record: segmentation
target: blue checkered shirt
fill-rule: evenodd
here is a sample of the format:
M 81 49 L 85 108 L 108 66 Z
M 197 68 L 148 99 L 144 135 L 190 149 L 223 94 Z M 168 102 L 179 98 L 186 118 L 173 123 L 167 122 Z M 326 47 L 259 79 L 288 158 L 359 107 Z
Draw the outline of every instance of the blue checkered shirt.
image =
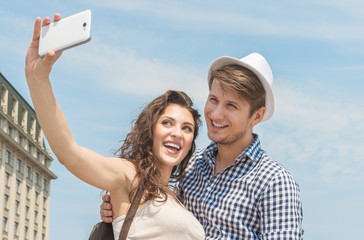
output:
M 206 234 L 206 239 L 229 239 L 300 240 L 303 234 L 302 223 L 302 208 L 299 187 L 289 172 L 276 162 L 271 159 L 261 148 L 258 136 L 254 133 L 254 141 L 248 148 L 237 157 L 234 163 L 215 175 L 214 172 L 217 144 L 213 142 L 206 148 L 195 153 L 188 166 L 185 178 L 178 185 L 180 196 L 187 209 L 193 213 L 203 226 Z

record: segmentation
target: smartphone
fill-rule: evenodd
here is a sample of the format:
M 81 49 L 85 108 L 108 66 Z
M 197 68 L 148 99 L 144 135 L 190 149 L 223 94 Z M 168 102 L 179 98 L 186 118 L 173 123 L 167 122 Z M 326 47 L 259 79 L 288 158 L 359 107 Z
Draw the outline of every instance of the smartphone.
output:
M 90 31 L 91 29 L 91 11 L 89 10 L 84 11 L 60 20 L 60 21 L 53 22 L 48 25 L 41 28 L 41 32 L 38 52 L 40 56 L 44 56 L 47 51 L 61 51 L 89 42 L 91 39 Z

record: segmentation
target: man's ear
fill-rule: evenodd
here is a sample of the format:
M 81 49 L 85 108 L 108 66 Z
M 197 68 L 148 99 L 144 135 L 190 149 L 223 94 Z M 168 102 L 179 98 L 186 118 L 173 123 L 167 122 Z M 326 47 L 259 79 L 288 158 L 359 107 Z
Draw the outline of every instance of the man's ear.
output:
M 266 109 L 266 107 L 262 107 L 258 109 L 253 115 L 251 119 L 252 119 L 252 125 L 253 127 L 259 123 L 263 119 Z

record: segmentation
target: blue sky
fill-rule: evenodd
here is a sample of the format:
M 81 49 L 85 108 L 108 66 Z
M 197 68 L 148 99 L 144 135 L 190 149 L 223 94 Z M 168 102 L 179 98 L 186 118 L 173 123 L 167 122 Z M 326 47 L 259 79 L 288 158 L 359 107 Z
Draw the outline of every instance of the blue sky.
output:
M 126 1 L 119 0 L 89 1 L 22 1 L 3 1 L 0 10 L 0 71 L 27 100 L 31 103 L 24 75 L 24 59 L 31 38 L 34 21 L 37 16 L 44 18 L 58 12 L 64 17 L 88 9 L 92 11 L 92 40 L 88 44 L 66 51 L 54 67 L 51 78 L 57 99 L 67 118 L 76 141 L 80 144 L 110 157 L 121 140 L 129 130 L 131 122 L 146 103 L 168 89 L 185 90 L 194 100 L 198 109 L 202 112 L 207 94 L 207 71 L 212 61 L 218 57 L 227 55 L 240 58 L 257 51 L 265 56 L 273 69 L 276 110 L 272 119 L 256 127 L 255 131 L 260 135 L 263 147 L 269 155 L 288 169 L 300 185 L 303 201 L 305 238 L 310 240 L 360 238 L 362 225 L 364 189 L 361 184 L 364 180 L 364 126 L 364 113 L 362 92 L 364 88 L 364 59 L 363 2 L 358 0 L 340 1 L 335 0 L 279 1 Z M 55 159 L 51 168 L 59 178 L 51 183 L 51 202 L 50 239 L 86 239 L 93 225 L 99 220 L 100 190 L 83 183 L 65 170 Z M 197 145 L 202 148 L 209 143 L 204 124 Z

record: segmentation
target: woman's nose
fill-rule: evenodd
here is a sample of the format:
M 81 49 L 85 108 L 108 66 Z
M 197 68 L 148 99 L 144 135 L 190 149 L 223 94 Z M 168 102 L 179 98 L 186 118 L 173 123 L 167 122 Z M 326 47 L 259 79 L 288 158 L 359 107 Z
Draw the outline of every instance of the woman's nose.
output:
M 175 137 L 181 137 L 182 133 L 182 132 L 181 128 L 177 127 L 174 127 L 171 132 L 171 135 Z

